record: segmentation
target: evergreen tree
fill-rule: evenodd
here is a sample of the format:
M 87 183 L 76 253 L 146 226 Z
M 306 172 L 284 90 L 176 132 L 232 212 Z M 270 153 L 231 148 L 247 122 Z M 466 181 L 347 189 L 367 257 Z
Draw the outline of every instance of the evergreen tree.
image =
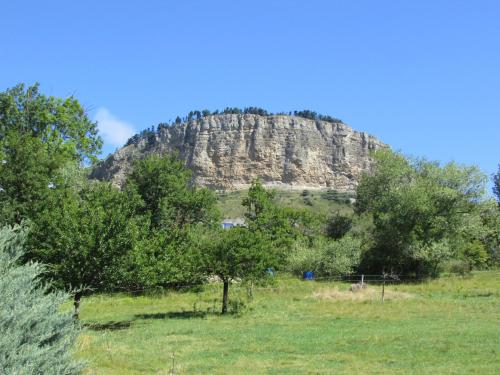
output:
M 6 375 L 29 374 L 77 374 L 83 365 L 72 360 L 71 350 L 80 331 L 69 313 L 60 313 L 61 305 L 68 299 L 68 295 L 60 292 L 54 293 L 49 292 L 50 285 L 40 283 L 39 279 L 44 269 L 40 264 L 32 263 L 20 266 L 16 263 L 24 252 L 23 247 L 27 233 L 24 227 L 4 227 L 0 229 L 0 373 Z

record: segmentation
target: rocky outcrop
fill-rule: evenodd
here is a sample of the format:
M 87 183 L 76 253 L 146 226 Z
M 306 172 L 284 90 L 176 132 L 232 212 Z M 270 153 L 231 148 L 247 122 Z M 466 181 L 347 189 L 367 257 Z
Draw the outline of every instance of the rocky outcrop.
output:
M 264 185 L 285 189 L 332 189 L 345 192 L 353 192 L 362 173 L 370 169 L 372 161 L 370 157 L 370 151 L 387 146 L 369 134 L 355 131 L 344 123 L 312 120 L 294 116 L 282 115 L 262 116 L 250 114 L 225 114 L 207 116 L 200 119 L 160 128 L 157 132 L 119 150 L 100 163 L 93 171 L 91 177 L 112 181 L 118 185 L 122 185 L 134 159 L 144 157 L 149 154 L 162 154 L 177 152 L 179 156 L 193 172 L 193 179 L 196 184 L 220 190 L 231 190 L 247 188 L 253 179 L 259 177 Z

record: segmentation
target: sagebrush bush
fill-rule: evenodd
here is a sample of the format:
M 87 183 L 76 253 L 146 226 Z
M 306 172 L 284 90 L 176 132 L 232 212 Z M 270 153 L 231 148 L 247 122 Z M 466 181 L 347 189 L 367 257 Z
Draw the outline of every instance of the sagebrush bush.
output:
M 23 247 L 27 234 L 25 227 L 0 227 L 0 373 L 4 375 L 37 374 L 76 374 L 82 368 L 82 364 L 74 361 L 71 352 L 79 331 L 78 327 L 70 313 L 60 313 L 61 304 L 69 298 L 67 294 L 59 292 L 50 292 L 48 284 L 41 283 L 40 278 L 43 268 L 40 264 L 32 263 L 19 266 L 18 261 L 24 253 Z

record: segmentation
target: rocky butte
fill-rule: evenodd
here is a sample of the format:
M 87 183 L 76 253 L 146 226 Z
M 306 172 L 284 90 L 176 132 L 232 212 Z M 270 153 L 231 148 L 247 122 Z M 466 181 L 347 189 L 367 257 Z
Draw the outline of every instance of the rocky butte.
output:
M 315 120 L 292 115 L 214 114 L 166 126 L 159 126 L 157 131 L 151 131 L 141 136 L 136 136 L 125 146 L 109 156 L 95 167 L 91 174 L 92 178 L 111 181 L 119 187 L 123 184 L 127 173 L 136 159 L 152 154 L 163 154 L 175 152 L 193 172 L 193 179 L 196 184 L 219 190 L 234 190 L 247 188 L 254 178 L 260 178 L 263 184 L 280 189 L 331 189 L 343 192 L 354 192 L 362 173 L 370 170 L 372 163 L 370 152 L 387 146 L 376 138 L 364 132 L 358 132 L 340 121 Z

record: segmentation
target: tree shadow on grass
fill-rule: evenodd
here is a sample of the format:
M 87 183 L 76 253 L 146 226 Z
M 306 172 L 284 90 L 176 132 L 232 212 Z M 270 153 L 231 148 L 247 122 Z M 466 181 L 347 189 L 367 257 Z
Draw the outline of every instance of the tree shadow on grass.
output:
M 207 316 L 207 312 L 195 311 L 181 311 L 183 312 L 176 311 L 161 313 L 143 314 L 138 314 L 133 317 L 139 319 L 186 319 L 199 318 L 203 318 Z
M 108 321 L 110 322 L 100 323 L 94 322 L 84 323 L 83 326 L 91 330 L 97 331 L 110 330 L 110 331 L 126 329 L 130 327 L 132 323 L 132 321 Z
M 202 318 L 206 317 L 210 313 L 198 311 L 173 311 L 171 312 L 160 313 L 142 314 L 136 314 L 132 320 L 118 321 L 111 321 L 102 323 L 98 322 L 88 322 L 83 324 L 83 327 L 95 331 L 103 331 L 107 330 L 111 331 L 127 329 L 131 326 L 133 322 L 137 320 L 164 319 L 191 319 Z

